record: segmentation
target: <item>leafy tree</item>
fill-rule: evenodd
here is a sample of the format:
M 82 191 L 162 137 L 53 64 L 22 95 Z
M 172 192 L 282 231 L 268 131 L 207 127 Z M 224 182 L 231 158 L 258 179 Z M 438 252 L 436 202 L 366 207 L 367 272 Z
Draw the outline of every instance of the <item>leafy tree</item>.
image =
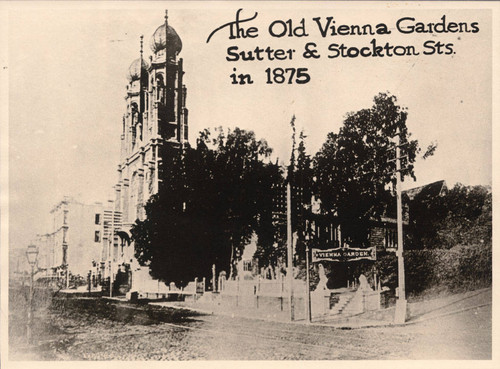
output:
M 292 137 L 292 149 L 289 168 L 285 179 L 277 164 L 269 168 L 275 173 L 269 176 L 268 189 L 262 198 L 267 200 L 267 205 L 263 204 L 262 209 L 271 209 L 275 212 L 273 220 L 271 212 L 262 211 L 269 217 L 261 224 L 265 227 L 258 230 L 258 247 L 255 257 L 259 259 L 259 267 L 269 268 L 273 277 L 277 276 L 275 271 L 281 262 L 286 260 L 287 242 L 286 207 L 281 208 L 275 203 L 278 198 L 286 199 L 286 185 L 289 180 L 292 187 L 291 201 L 292 205 L 292 230 L 297 235 L 295 244 L 296 259 L 303 260 L 305 256 L 305 218 L 311 198 L 313 181 L 312 160 L 306 151 L 305 142 L 306 137 L 303 130 L 299 133 L 299 142 L 297 146 L 296 137 L 295 116 L 291 119 Z
M 297 243 L 295 247 L 296 256 L 298 260 L 305 260 L 305 238 L 307 230 L 305 221 L 308 213 L 310 211 L 311 199 L 313 192 L 313 181 L 314 175 L 311 158 L 306 151 L 304 130 L 300 132 L 299 139 L 299 143 L 297 149 L 297 158 L 292 180 L 292 184 L 294 188 L 292 199 L 292 222 L 293 229 L 297 234 Z
M 249 242 L 253 232 L 257 227 L 260 213 L 259 198 L 263 194 L 266 184 L 267 164 L 262 160 L 269 157 L 272 151 L 265 140 L 257 140 L 254 132 L 241 130 L 237 128 L 232 132 L 225 133 L 219 128 L 216 137 L 212 139 L 210 133 L 203 137 L 203 142 L 207 145 L 213 147 L 215 155 L 214 190 L 218 195 L 214 206 L 217 210 L 218 220 L 220 228 L 220 234 L 224 233 L 226 237 L 219 237 L 220 247 L 227 251 L 222 255 L 229 255 L 229 276 L 236 277 L 235 263 L 240 259 L 245 245 Z
M 441 196 L 417 196 L 410 204 L 411 247 L 416 249 L 425 248 L 449 248 L 459 245 L 470 245 L 484 243 L 491 243 L 492 233 L 492 193 L 486 186 L 465 186 L 457 183 L 452 189 L 448 190 Z
M 146 206 L 146 219 L 135 223 L 132 229 L 136 255 L 140 263 L 149 266 L 153 277 L 182 285 L 197 277 L 210 276 L 212 263 L 216 265 L 216 269 L 229 271 L 233 278 L 236 274 L 235 262 L 240 259 L 244 248 L 254 231 L 263 225 L 265 219 L 262 208 L 265 203 L 265 194 L 270 185 L 273 169 L 264 161 L 272 152 L 265 140 L 257 140 L 254 132 L 238 129 L 225 132 L 220 128 L 213 132 L 209 130 L 201 131 L 195 148 L 187 147 L 182 151 L 172 148 L 165 150 L 162 171 L 163 182 L 158 194 L 152 197 Z
M 286 225 L 278 221 L 273 213 L 275 209 L 275 202 L 278 195 L 278 191 L 283 187 L 284 182 L 283 173 L 278 163 L 266 165 L 262 173 L 264 175 L 261 179 L 261 186 L 259 186 L 259 194 L 257 198 L 257 205 L 259 209 L 259 215 L 255 230 L 257 237 L 257 249 L 254 257 L 258 259 L 259 267 L 267 269 L 271 273 L 270 277 L 275 278 L 280 261 L 286 259 L 286 244 L 280 234 L 286 234 Z
M 413 164 L 420 150 L 417 140 L 410 140 L 411 136 L 406 125 L 407 109 L 398 106 L 396 97 L 381 92 L 374 99 L 374 105 L 370 108 L 347 114 L 339 133 L 329 133 L 326 141 L 314 159 L 314 167 L 317 180 L 317 193 L 322 203 L 322 211 L 326 214 L 338 215 L 341 224 L 343 238 L 358 246 L 367 245 L 370 219 L 379 219 L 388 209 L 387 205 L 393 202 L 390 189 L 394 181 L 395 163 L 390 161 L 395 155 L 395 144 L 392 139 L 399 128 L 402 145 L 400 154 L 406 158 L 402 164 L 405 169 L 402 173 L 403 177 L 414 176 Z

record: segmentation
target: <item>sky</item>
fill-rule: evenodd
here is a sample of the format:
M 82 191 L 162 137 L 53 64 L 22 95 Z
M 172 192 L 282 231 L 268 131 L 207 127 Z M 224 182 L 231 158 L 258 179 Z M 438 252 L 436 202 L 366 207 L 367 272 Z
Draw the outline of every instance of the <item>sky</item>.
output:
M 37 233 L 44 233 L 50 210 L 67 194 L 86 202 L 105 201 L 112 196 L 112 187 L 117 180 L 122 118 L 125 111 L 126 73 L 131 62 L 139 57 L 139 35 L 144 34 L 146 58 L 150 55 L 149 40 L 158 26 L 163 23 L 165 6 L 169 7 L 169 23 L 182 39 L 183 47 L 179 57 L 183 57 L 189 114 L 190 142 L 194 144 L 199 130 L 209 127 L 238 127 L 255 131 L 258 138 L 265 138 L 274 150 L 274 157 L 284 162 L 290 155 L 290 119 L 295 114 L 297 128 L 305 130 L 308 153 L 313 154 L 319 150 L 329 132 L 338 132 L 346 113 L 371 107 L 374 95 L 387 91 L 396 96 L 400 104 L 408 109 L 408 128 L 424 149 L 433 141 L 439 145 L 434 156 L 417 162 L 415 168 L 417 181 L 404 181 L 405 189 L 444 179 L 450 187 L 458 182 L 468 185 L 492 185 L 492 63 L 491 12 L 487 10 L 422 9 L 418 6 L 383 7 L 372 4 L 367 12 L 346 4 L 282 2 L 222 3 L 172 2 L 150 2 L 137 7 L 136 3 L 59 3 L 41 4 L 21 2 L 10 8 L 7 14 L 8 121 L 9 237 L 11 246 L 24 248 Z M 377 44 L 414 45 L 420 55 L 389 57 L 328 58 L 330 44 L 367 47 L 375 37 Z M 404 17 L 416 18 L 406 24 L 439 22 L 445 14 L 447 22 L 477 23 L 479 33 L 400 33 L 395 22 Z M 313 18 L 320 17 L 323 23 L 331 15 L 337 25 L 387 24 L 391 35 L 339 35 L 322 37 Z M 296 50 L 291 60 L 227 62 L 227 47 L 238 46 L 239 50 L 253 50 L 256 46 Z M 311 80 L 305 84 L 266 84 L 266 68 L 307 68 Z M 257 27 L 256 38 L 229 39 L 228 27 L 215 33 L 207 44 L 207 37 L 218 27 L 233 20 L 240 7 L 242 19 L 258 14 L 254 20 L 242 24 L 244 28 Z M 275 33 L 287 19 L 296 29 L 303 18 L 307 37 L 271 37 L 268 26 L 275 21 Z M 428 41 L 453 44 L 453 55 L 423 55 L 423 44 Z M 254 83 L 245 85 L 231 84 L 233 69 L 251 75 Z M 304 59 L 302 53 L 307 42 L 314 42 L 320 55 L 318 59 Z

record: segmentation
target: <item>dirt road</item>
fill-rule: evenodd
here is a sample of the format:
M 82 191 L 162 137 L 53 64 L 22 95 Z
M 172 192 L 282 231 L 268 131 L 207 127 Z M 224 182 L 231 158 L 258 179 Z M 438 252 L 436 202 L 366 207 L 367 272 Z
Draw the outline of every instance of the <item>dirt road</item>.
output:
M 439 304 L 429 312 L 419 316 L 409 325 L 345 330 L 327 326 L 271 322 L 237 317 L 213 315 L 199 315 L 185 311 L 139 307 L 101 302 L 96 305 L 94 300 L 80 300 L 51 311 L 47 326 L 40 326 L 37 345 L 27 350 L 19 340 L 17 345 L 11 345 L 10 359 L 81 360 L 316 360 L 421 359 L 491 359 L 491 289 L 473 296 L 460 300 L 459 295 L 453 300 Z

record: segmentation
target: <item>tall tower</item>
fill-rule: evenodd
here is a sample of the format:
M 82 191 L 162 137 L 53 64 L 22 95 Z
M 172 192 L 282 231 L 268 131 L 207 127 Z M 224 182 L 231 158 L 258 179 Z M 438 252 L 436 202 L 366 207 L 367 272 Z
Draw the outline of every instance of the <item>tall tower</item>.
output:
M 153 54 L 150 58 L 151 65 L 150 70 L 150 80 L 152 87 L 154 102 L 152 109 L 153 118 L 156 124 L 157 133 L 162 139 L 158 146 L 158 187 L 162 182 L 162 160 L 168 153 L 170 149 L 181 149 L 188 138 L 188 111 L 186 107 L 186 98 L 187 90 L 183 83 L 183 58 L 177 58 L 182 48 L 182 42 L 176 32 L 168 23 L 168 12 L 165 10 L 165 22 L 156 29 L 150 41 L 150 46 Z
M 150 45 L 153 53 L 148 60 L 144 56 L 142 35 L 140 39 L 140 57 L 131 63 L 127 75 L 128 83 L 126 89 L 126 110 L 122 122 L 121 147 L 120 162 L 118 166 L 118 182 L 115 188 L 115 211 L 121 214 L 121 227 L 116 230 L 120 238 L 119 245 L 113 245 L 112 262 L 127 265 L 137 264 L 134 257 L 133 245 L 130 241 L 130 230 L 136 219 L 143 220 L 145 216 L 144 206 L 150 196 L 158 192 L 163 179 L 162 166 L 163 157 L 174 150 L 181 150 L 188 137 L 188 111 L 186 107 L 186 88 L 183 84 L 183 61 L 178 56 L 182 48 L 182 42 L 175 30 L 168 23 L 168 13 L 166 12 L 164 22 L 156 30 L 151 38 Z

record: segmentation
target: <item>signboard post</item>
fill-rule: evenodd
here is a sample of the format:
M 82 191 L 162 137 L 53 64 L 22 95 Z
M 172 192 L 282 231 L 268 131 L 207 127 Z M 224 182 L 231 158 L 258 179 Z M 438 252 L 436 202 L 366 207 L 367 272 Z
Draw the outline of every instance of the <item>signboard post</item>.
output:
M 309 262 L 309 246 L 307 241 L 306 244 L 306 294 L 307 292 L 306 301 L 306 311 L 308 323 L 312 322 L 311 302 L 310 285 L 310 277 L 309 273 L 310 273 L 309 267 L 310 269 Z

